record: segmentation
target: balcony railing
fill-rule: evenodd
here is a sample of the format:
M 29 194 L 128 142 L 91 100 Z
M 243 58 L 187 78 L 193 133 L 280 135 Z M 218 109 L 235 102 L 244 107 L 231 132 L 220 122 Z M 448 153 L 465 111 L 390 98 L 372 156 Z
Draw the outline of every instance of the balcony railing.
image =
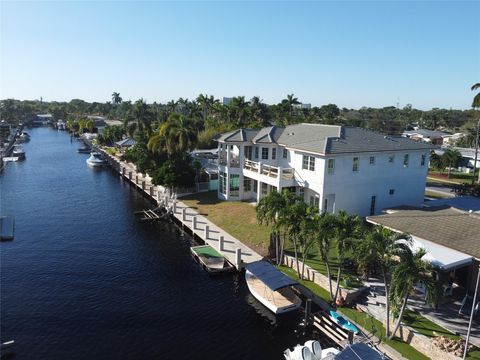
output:
M 278 178 L 280 173 L 283 180 L 292 180 L 294 177 L 294 172 L 293 168 L 287 168 L 277 167 L 269 165 L 263 164 L 246 159 L 244 162 L 243 168 L 247 170 L 251 171 L 273 178 Z

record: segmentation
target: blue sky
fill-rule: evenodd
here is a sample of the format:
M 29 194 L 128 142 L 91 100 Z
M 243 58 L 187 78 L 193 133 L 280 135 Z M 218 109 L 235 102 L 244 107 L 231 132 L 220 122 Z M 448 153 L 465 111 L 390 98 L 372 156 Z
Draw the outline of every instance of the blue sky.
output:
M 164 102 L 179 97 L 193 99 L 200 93 L 212 94 L 217 97 L 243 95 L 248 99 L 257 94 L 267 103 L 276 103 L 292 92 L 302 101 L 316 105 L 334 103 L 342 107 L 357 108 L 363 106 L 378 107 L 409 103 L 418 108 L 469 108 L 473 94 L 468 87 L 480 80 L 480 1 L 462 2 L 421 1 L 329 2 L 52 2 L 1 2 L 0 35 L 0 98 L 37 99 L 67 101 L 73 98 L 80 98 L 90 101 L 108 101 L 113 91 L 119 92 L 124 99 Z

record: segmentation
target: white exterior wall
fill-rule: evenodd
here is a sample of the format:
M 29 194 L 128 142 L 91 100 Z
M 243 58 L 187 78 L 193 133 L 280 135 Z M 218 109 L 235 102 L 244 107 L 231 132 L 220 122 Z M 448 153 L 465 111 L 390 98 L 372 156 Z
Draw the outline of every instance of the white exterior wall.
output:
M 321 196 L 323 192 L 324 180 L 325 162 L 324 158 L 317 155 L 296 151 L 295 152 L 291 151 L 292 159 L 289 164 L 289 167 L 295 168 L 295 178 L 297 185 L 303 187 L 308 188 Z M 312 156 L 315 158 L 315 171 L 306 170 L 302 169 L 303 163 L 303 155 Z M 307 195 L 305 198 L 308 199 Z
M 325 174 L 325 194 L 335 194 L 335 211 L 342 210 L 364 216 L 370 215 L 371 197 L 376 195 L 375 214 L 381 213 L 382 209 L 403 205 L 422 205 L 424 198 L 425 184 L 428 167 L 428 152 L 420 151 L 390 153 L 396 156 L 393 163 L 388 162 L 389 153 L 367 153 L 333 156 L 335 160 L 335 169 L 333 175 Z M 354 157 L 359 157 L 359 172 L 352 171 Z M 409 165 L 404 167 L 403 162 L 405 154 L 409 154 Z M 426 155 L 425 165 L 421 167 L 421 153 Z M 375 156 L 375 164 L 371 165 L 369 161 L 370 156 Z M 394 195 L 389 194 L 389 189 L 394 189 Z

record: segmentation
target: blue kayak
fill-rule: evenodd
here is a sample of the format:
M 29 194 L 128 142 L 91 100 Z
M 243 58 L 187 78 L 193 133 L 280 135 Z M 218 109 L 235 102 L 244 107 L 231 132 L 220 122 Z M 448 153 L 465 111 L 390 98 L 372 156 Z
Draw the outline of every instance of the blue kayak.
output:
M 330 310 L 329 314 L 331 319 L 345 330 L 351 331 L 355 334 L 359 334 L 359 329 L 352 323 L 343 317 L 339 314 L 332 310 Z

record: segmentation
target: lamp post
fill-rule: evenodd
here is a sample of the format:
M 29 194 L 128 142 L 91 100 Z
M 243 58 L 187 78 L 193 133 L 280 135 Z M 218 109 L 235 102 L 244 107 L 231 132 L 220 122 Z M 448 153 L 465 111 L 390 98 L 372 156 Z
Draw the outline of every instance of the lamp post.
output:
M 477 275 L 477 277 L 475 289 L 472 306 L 469 323 L 466 339 L 463 357 L 463 360 L 465 360 L 468 350 L 468 346 L 471 329 L 473 320 L 473 315 L 474 313 L 477 296 L 478 289 L 480 280 L 480 266 L 479 264 Z

